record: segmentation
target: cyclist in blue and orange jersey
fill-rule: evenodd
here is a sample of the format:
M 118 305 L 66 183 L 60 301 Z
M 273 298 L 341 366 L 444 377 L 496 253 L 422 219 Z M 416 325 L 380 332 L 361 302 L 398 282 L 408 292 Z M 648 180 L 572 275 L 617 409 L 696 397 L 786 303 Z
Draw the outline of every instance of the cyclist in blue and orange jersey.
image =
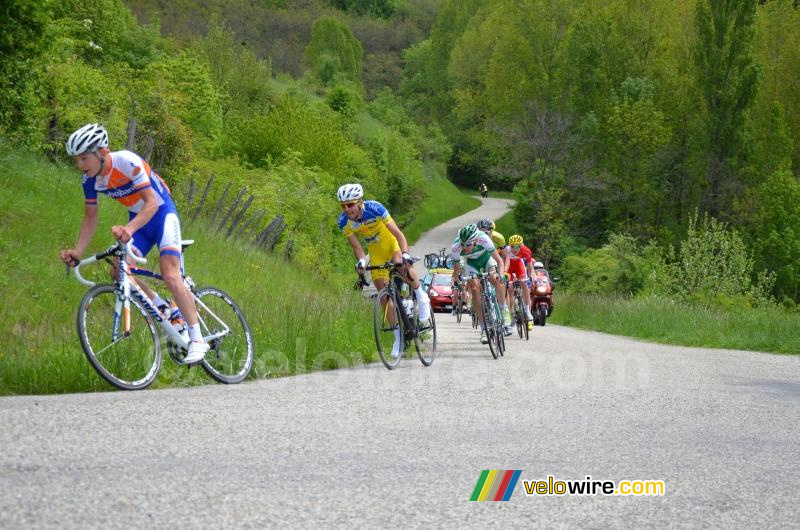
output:
M 501 311 L 506 312 L 506 292 L 504 284 L 501 280 L 504 273 L 503 262 L 490 237 L 478 229 L 477 225 L 473 223 L 461 228 L 452 245 L 452 254 L 455 259 L 453 277 L 456 283 L 460 277 L 462 265 L 460 257 L 465 260 L 464 267 L 467 275 L 489 273 L 489 280 L 495 287 L 497 294 L 497 301 Z M 471 307 L 482 324 L 484 316 L 480 301 L 480 285 L 477 280 L 472 279 L 467 282 L 473 302 Z M 485 345 L 488 341 L 481 325 L 481 342 Z M 512 332 L 506 330 L 507 335 Z
M 391 261 L 399 265 L 405 263 L 405 275 L 409 278 L 411 286 L 414 290 L 419 304 L 419 318 L 422 322 L 430 317 L 430 300 L 421 285 L 413 268 L 409 265 L 412 261 L 408 251 L 408 244 L 404 235 L 394 221 L 386 208 L 379 202 L 372 200 L 364 200 L 363 187 L 359 184 L 344 184 L 337 190 L 337 197 L 342 211 L 338 218 L 338 225 L 350 244 L 357 259 L 356 270 L 362 273 L 366 265 L 366 256 L 357 236 L 362 236 L 367 244 L 367 249 L 372 264 L 380 265 Z M 385 286 L 389 276 L 389 270 L 373 270 L 372 275 L 373 283 L 379 291 Z M 401 340 L 399 327 L 395 327 L 392 354 L 395 358 L 400 355 Z
M 530 308 L 531 304 L 530 293 L 531 278 L 533 277 L 533 264 L 535 260 L 530 249 L 524 244 L 522 236 L 515 234 L 510 237 L 508 241 L 509 244 L 506 249 L 506 256 L 505 267 L 509 277 L 519 280 L 527 282 L 527 287 L 522 289 L 521 288 L 525 315 L 528 320 L 528 329 L 532 329 L 533 323 L 533 319 Z M 514 289 L 513 284 L 509 284 L 508 295 L 508 305 L 513 305 L 513 293 Z
M 490 219 L 482 219 L 477 224 L 478 229 L 490 236 L 503 264 L 508 260 L 505 236 L 495 230 L 495 223 Z M 504 297 L 502 307 L 504 309 L 503 316 L 507 334 L 512 334 L 511 315 Z M 504 284 L 508 281 L 508 276 L 501 276 Z
M 143 257 L 155 245 L 159 247 L 161 275 L 188 325 L 189 346 L 185 362 L 189 364 L 201 362 L 210 347 L 204 340 L 198 322 L 197 310 L 192 295 L 184 283 L 181 274 L 181 234 L 179 218 L 168 188 L 163 180 L 142 158 L 130 151 L 110 151 L 107 131 L 99 124 L 88 124 L 71 134 L 66 144 L 66 150 L 83 173 L 83 187 L 85 199 L 84 215 L 75 248 L 62 250 L 59 257 L 67 264 L 75 264 L 86 249 L 96 231 L 98 215 L 98 192 L 114 198 L 129 209 L 129 220 L 127 224 L 113 226 L 111 231 L 114 238 L 124 243 L 130 241 L 134 253 Z M 167 303 L 142 282 L 136 282 L 160 309 L 167 307 Z

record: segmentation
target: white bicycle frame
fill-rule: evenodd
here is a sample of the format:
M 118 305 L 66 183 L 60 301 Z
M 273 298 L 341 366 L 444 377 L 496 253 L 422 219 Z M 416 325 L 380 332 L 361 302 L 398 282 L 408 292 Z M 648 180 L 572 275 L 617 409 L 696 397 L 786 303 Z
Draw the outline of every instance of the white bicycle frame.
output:
M 123 337 L 130 333 L 130 303 L 131 295 L 135 296 L 145 307 L 164 332 L 179 348 L 188 349 L 189 343 L 168 320 L 164 319 L 149 297 L 135 283 L 130 281 L 129 265 L 126 259 L 121 259 L 118 264 L 119 270 L 119 284 L 122 289 L 122 293 L 118 295 L 115 305 L 114 326 L 111 339 L 115 342 L 121 338 L 119 334 L 120 320 L 122 320 L 123 328 Z M 223 327 L 221 331 L 204 337 L 205 341 L 210 342 L 226 335 L 231 331 L 226 323 L 221 320 L 189 289 L 197 305 L 201 307 Z M 73 269 L 75 276 L 80 283 L 91 288 L 97 284 L 83 278 L 79 270 L 81 266 L 98 262 L 98 255 L 94 255 L 79 262 Z M 129 243 L 119 243 L 128 258 L 137 263 L 144 264 L 147 260 L 134 254 Z M 208 327 L 198 314 L 199 323 L 208 332 Z M 181 270 L 183 270 L 183 256 L 181 256 Z M 183 282 L 189 287 L 185 277 Z

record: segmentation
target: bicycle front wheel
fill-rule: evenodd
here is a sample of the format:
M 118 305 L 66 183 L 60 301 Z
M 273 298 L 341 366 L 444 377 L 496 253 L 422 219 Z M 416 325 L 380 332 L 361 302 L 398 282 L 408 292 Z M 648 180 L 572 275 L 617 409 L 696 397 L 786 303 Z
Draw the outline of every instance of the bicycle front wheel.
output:
M 487 338 L 490 351 L 491 354 L 494 359 L 498 358 L 499 351 L 497 349 L 497 344 L 496 339 L 497 331 L 494 319 L 494 315 L 486 297 L 481 296 L 481 300 L 483 312 L 483 320 L 481 324 L 483 331 Z
M 375 298 L 374 307 L 374 333 L 377 351 L 384 365 L 390 370 L 395 368 L 403 355 L 405 347 L 402 343 L 404 334 L 402 322 L 395 301 L 386 289 L 382 289 Z M 400 341 L 398 355 L 393 356 L 392 351 L 396 340 Z
M 77 328 L 81 344 L 88 360 L 100 376 L 112 385 L 123 390 L 143 390 L 155 380 L 162 362 L 161 345 L 157 328 L 154 320 L 141 303 L 135 299 L 130 299 L 129 325 L 126 331 L 124 310 L 117 312 L 118 295 L 113 284 L 99 284 L 88 290 L 79 304 L 77 319 Z
M 419 323 L 418 314 L 415 310 L 415 315 L 414 320 L 417 327 L 417 332 L 414 338 L 415 347 L 419 358 L 424 366 L 430 366 L 434 360 L 436 355 L 437 341 L 437 336 L 435 320 L 433 311 L 431 310 L 430 318 L 426 321 Z
M 194 292 L 197 302 L 198 318 L 202 333 L 211 348 L 200 364 L 213 379 L 225 384 L 235 384 L 244 380 L 252 368 L 254 356 L 254 343 L 251 331 L 242 311 L 227 293 L 214 287 L 203 287 Z

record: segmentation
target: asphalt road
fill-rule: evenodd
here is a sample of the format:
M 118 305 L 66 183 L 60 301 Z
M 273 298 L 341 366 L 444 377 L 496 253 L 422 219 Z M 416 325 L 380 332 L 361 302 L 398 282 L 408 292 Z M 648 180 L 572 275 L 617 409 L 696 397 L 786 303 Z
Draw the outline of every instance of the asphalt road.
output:
M 403 528 L 630 527 L 797 528 L 800 478 L 800 358 L 759 353 L 664 346 L 550 325 L 535 329 L 528 343 L 510 337 L 505 357 L 494 361 L 468 324 L 456 324 L 450 315 L 438 314 L 441 355 L 429 369 L 408 358 L 393 372 L 378 364 L 225 387 L 221 385 L 141 392 L 0 398 L 0 528 L 214 527 L 399 527 Z M 662 480 L 666 488 L 664 496 L 527 496 L 523 481 L 546 480 L 549 474 L 560 480 Z M 521 469 L 520 480 L 508 502 L 468 502 L 482 469 Z M 414 251 L 436 250 L 450 241 L 460 220 L 424 236 Z

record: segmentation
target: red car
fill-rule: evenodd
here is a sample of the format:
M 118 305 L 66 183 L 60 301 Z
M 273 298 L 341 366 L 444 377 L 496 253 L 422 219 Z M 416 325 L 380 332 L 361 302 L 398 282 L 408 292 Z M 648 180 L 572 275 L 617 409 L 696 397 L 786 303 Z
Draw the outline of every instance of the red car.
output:
M 423 281 L 426 291 L 430 298 L 431 306 L 434 311 L 450 311 L 452 308 L 452 301 L 451 297 L 452 291 L 452 270 L 446 269 L 433 269 L 427 273 Z

